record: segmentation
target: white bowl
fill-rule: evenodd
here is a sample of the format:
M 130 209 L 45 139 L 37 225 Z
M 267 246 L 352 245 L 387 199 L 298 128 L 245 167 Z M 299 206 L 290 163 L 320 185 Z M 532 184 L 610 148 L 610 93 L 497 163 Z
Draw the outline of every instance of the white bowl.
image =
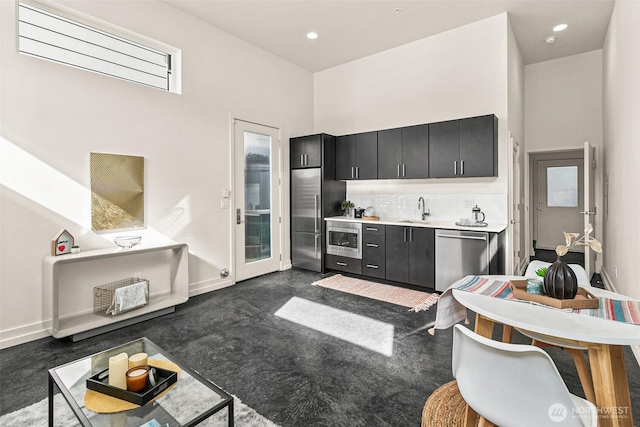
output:
M 130 248 L 140 243 L 142 236 L 120 236 L 114 238 L 114 242 L 119 246 L 126 249 Z

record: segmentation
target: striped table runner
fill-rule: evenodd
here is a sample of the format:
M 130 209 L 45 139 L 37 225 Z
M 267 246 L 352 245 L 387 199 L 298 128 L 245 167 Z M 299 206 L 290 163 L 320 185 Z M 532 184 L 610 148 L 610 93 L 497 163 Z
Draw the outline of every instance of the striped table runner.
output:
M 632 300 L 617 300 L 601 297 L 599 297 L 599 308 L 595 309 L 578 309 L 574 310 L 572 312 L 599 318 L 627 323 L 640 325 L 640 302 Z
M 436 329 L 446 329 L 463 320 L 468 324 L 466 308 L 453 297 L 452 290 L 457 289 L 502 299 L 515 299 L 508 282 L 477 276 L 469 275 L 453 283 L 439 298 L 436 309 L 436 320 L 433 328 L 428 331 L 432 336 Z M 640 325 L 640 302 L 634 300 L 628 301 L 599 297 L 600 303 L 598 309 L 574 309 L 573 313 L 592 316 L 604 319 Z M 547 308 L 556 309 L 551 307 Z

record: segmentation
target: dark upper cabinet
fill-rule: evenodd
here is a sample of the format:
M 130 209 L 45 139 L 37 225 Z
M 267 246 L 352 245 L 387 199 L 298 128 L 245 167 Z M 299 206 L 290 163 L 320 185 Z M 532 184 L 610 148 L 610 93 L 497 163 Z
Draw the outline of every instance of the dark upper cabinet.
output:
M 403 178 L 429 178 L 429 125 L 424 125 L 412 126 L 402 128 L 402 155 L 403 165 L 402 172 Z
M 498 119 L 493 115 L 484 116 L 464 119 L 460 120 L 460 148 L 461 176 L 466 177 L 477 177 L 498 176 Z
M 378 131 L 378 179 L 396 179 L 401 177 L 402 151 L 402 132 L 400 128 Z
M 290 139 L 290 165 L 291 169 L 318 167 L 322 166 L 322 134 L 305 136 Z
M 498 172 L 497 126 L 498 122 L 495 115 L 483 116 L 430 124 L 429 129 L 429 174 L 431 178 L 462 177 L 478 177 L 497 176 Z
M 377 167 L 378 149 L 377 132 L 368 132 L 352 135 L 346 135 L 337 138 L 336 149 L 336 178 L 340 180 L 373 179 L 377 179 Z
M 429 167 L 430 177 L 434 178 L 451 177 L 457 176 L 459 158 L 460 156 L 460 120 L 449 121 L 429 124 L 429 152 L 430 156 L 429 163 Z
M 429 124 L 378 131 L 378 179 L 429 178 Z
M 385 279 L 424 287 L 435 288 L 435 230 L 431 228 L 420 227 L 386 226 L 386 257 L 385 261 L 386 273 Z

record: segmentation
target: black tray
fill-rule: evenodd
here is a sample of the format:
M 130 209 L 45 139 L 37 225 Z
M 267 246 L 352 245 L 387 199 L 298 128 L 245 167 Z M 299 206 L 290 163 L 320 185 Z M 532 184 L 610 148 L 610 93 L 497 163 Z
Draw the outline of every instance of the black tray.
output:
M 148 386 L 139 392 L 132 392 L 108 385 L 108 374 L 104 375 L 109 370 L 106 369 L 86 380 L 86 388 L 127 401 L 141 406 L 144 405 L 153 399 L 159 394 L 177 381 L 177 374 L 176 372 L 149 365 L 156 370 L 158 377 L 155 386 L 146 385 Z

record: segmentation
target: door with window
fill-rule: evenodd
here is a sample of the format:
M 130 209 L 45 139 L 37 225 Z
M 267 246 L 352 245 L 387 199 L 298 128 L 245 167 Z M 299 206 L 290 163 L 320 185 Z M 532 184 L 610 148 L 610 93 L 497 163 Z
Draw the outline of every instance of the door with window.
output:
M 234 120 L 234 178 L 235 270 L 235 280 L 240 281 L 279 270 L 281 257 L 281 221 L 280 154 L 279 129 L 239 120 Z
M 554 250 L 558 244 L 565 244 L 563 231 L 581 233 L 584 227 L 583 205 L 584 193 L 584 162 L 582 158 L 551 160 L 540 160 L 536 162 L 537 187 L 536 191 L 535 230 L 536 249 Z M 584 248 L 579 246 L 574 250 L 582 252 Z

